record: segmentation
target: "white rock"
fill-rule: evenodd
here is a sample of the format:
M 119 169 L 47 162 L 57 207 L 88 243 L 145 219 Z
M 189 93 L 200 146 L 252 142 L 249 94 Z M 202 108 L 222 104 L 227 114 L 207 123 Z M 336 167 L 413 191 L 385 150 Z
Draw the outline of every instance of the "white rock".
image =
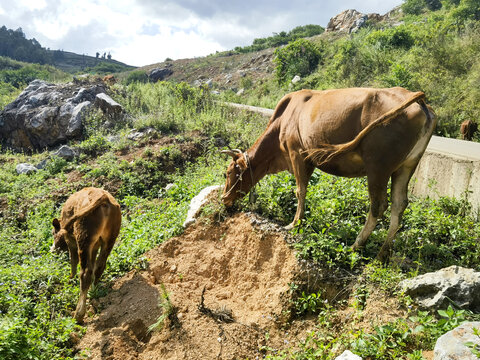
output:
M 456 359 L 469 360 L 474 360 L 478 359 L 464 343 L 470 342 L 480 347 L 480 338 L 473 333 L 473 328 L 480 329 L 480 322 L 468 322 L 470 323 L 465 323 L 441 336 L 437 341 L 434 350 L 434 360 L 452 360 Z
M 362 358 L 348 350 L 345 350 L 341 355 L 335 358 L 335 360 L 362 360 Z
M 208 197 L 213 191 L 217 191 L 223 187 L 222 185 L 214 185 L 205 188 L 197 195 L 191 200 L 190 207 L 188 211 L 186 219 L 183 225 L 185 228 L 194 223 L 200 209 L 206 202 Z
M 29 174 L 37 171 L 37 168 L 34 166 L 30 164 L 26 163 L 21 163 L 16 166 L 16 170 L 17 174 Z
M 295 75 L 293 79 L 291 81 L 292 84 L 295 84 L 299 82 L 300 80 L 301 82 L 301 77 L 299 75 Z

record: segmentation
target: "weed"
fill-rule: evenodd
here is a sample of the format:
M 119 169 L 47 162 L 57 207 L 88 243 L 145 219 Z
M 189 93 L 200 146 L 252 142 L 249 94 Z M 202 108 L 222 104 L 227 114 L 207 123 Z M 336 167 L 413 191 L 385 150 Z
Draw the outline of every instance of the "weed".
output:
M 159 306 L 162 310 L 162 314 L 158 317 L 157 321 L 148 327 L 147 333 L 150 333 L 154 331 L 161 331 L 165 325 L 166 320 L 169 319 L 172 321 L 172 318 L 176 316 L 176 311 L 177 311 L 176 307 L 172 304 L 170 300 L 169 295 L 163 283 L 160 284 L 162 293 L 159 299 Z

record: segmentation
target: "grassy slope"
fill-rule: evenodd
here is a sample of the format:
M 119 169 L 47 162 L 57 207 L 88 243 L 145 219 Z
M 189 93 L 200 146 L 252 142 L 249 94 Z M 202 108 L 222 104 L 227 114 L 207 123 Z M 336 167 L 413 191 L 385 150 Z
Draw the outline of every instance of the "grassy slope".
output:
M 219 146 L 243 147 L 253 142 L 265 127 L 265 120 L 249 114 L 237 114 L 213 106 L 208 92 L 183 85 L 158 84 L 132 85 L 113 96 L 134 116 L 132 122 L 116 131 L 121 140 L 110 143 L 96 118 L 88 122 L 87 139 L 77 145 L 84 153 L 74 164 L 58 159 L 52 160 L 46 169 L 31 175 L 17 175 L 14 168 L 17 163 L 26 161 L 37 163 L 48 154 L 39 154 L 29 157 L 3 152 L 0 163 L 0 248 L 2 265 L 0 269 L 0 354 L 3 359 L 19 359 L 31 356 L 42 359 L 69 358 L 76 337 L 81 331 L 70 317 L 78 295 L 78 283 L 68 279 L 69 268 L 67 256 L 53 256 L 48 250 L 51 243 L 51 219 L 56 215 L 69 194 L 85 186 L 94 185 L 109 188 L 121 203 L 124 220 L 118 243 L 109 259 L 106 273 L 100 287 L 90 292 L 92 297 L 100 296 L 108 290 L 110 281 L 131 269 L 145 266 L 144 252 L 181 231 L 189 200 L 205 186 L 220 183 L 227 162 L 216 154 Z M 361 292 L 367 297 L 369 285 L 392 290 L 399 279 L 454 264 L 480 269 L 478 239 L 480 225 L 466 214 L 466 202 L 450 199 L 414 201 L 406 212 L 403 226 L 395 246 L 395 261 L 386 268 L 371 263 L 386 233 L 387 221 L 382 219 L 363 254 L 354 253 L 349 249 L 364 221 L 368 205 L 365 181 L 337 178 L 316 171 L 309 186 L 306 221 L 297 234 L 299 240 L 295 246 L 301 256 L 327 266 L 333 273 L 343 269 L 355 276 L 364 272 Z M 263 179 L 257 188 L 258 198 L 253 207 L 245 200 L 240 208 L 253 210 L 273 220 L 286 223 L 292 218 L 295 207 L 294 193 L 295 183 L 291 175 L 284 173 Z M 356 339 L 369 342 L 369 352 L 380 351 L 378 342 L 367 334 L 356 334 L 353 338 L 332 334 L 319 322 L 319 331 L 311 335 L 310 345 L 304 343 L 302 353 L 292 350 L 285 353 L 300 358 L 312 358 L 315 352 L 329 359 L 335 354 L 327 344 L 337 343 L 339 349 Z M 405 346 L 398 345 L 396 354 L 411 353 L 415 350 L 432 348 L 432 338 L 466 315 L 453 312 L 451 324 L 441 330 L 425 314 L 421 318 L 431 326 L 420 338 L 411 332 Z M 140 128 L 151 126 L 176 140 L 172 143 L 146 139 L 141 143 L 126 140 L 128 127 Z M 326 307 L 322 300 L 310 294 L 299 294 L 297 305 L 324 317 L 333 316 L 337 305 Z M 195 158 L 187 159 L 180 145 L 187 142 L 199 144 L 200 151 Z M 413 324 L 397 323 L 394 331 L 407 328 Z M 164 185 L 172 181 L 177 185 L 165 192 Z M 220 218 L 226 215 L 223 209 L 213 209 Z M 178 168 L 176 173 L 165 172 L 169 168 Z M 384 358 L 395 358 L 386 350 Z M 317 352 L 321 343 L 325 352 Z
M 122 206 L 124 220 L 118 244 L 110 257 L 104 281 L 90 296 L 100 296 L 108 290 L 110 281 L 133 268 L 145 266 L 144 251 L 179 233 L 189 200 L 204 186 L 220 182 L 227 162 L 216 155 L 217 149 L 228 144 L 233 148 L 247 148 L 263 130 L 266 121 L 247 114 L 238 115 L 213 106 L 208 92 L 183 85 L 153 84 L 134 84 L 112 95 L 133 115 L 125 128 L 115 129 L 121 140 L 112 144 L 101 127 L 102 117 L 91 118 L 88 123 L 86 140 L 76 145 L 85 153 L 73 164 L 55 158 L 45 170 L 29 175 L 15 175 L 15 164 L 26 161 L 37 163 L 48 154 L 39 154 L 29 157 L 2 151 L 0 161 L 0 356 L 5 359 L 38 358 L 42 359 L 69 358 L 76 334 L 81 332 L 70 317 L 78 295 L 77 281 L 68 281 L 69 265 L 65 256 L 54 256 L 48 252 L 51 241 L 50 224 L 69 194 L 85 186 L 93 185 L 113 189 Z M 392 263 L 384 267 L 372 261 L 386 233 L 388 214 L 375 230 L 364 253 L 357 254 L 348 249 L 364 222 L 368 204 L 364 180 L 339 179 L 316 172 L 311 181 L 307 198 L 306 221 L 297 234 L 299 240 L 295 246 L 301 256 L 326 266 L 333 272 L 343 269 L 359 279 L 353 294 L 364 300 L 375 287 L 390 295 L 400 279 L 455 264 L 480 270 L 479 243 L 480 224 L 468 215 L 468 204 L 461 200 L 449 199 L 413 201 L 406 210 L 402 228 L 398 235 Z M 400 81 L 425 90 L 445 123 L 445 133 L 466 116 L 476 116 L 475 91 L 472 85 L 478 77 L 478 31 L 475 22 L 460 30 L 444 29 L 445 21 L 449 21 L 449 12 L 442 10 L 427 16 L 426 23 L 415 17 L 405 19 L 408 31 L 414 31 L 417 41 L 425 40 L 430 30 L 429 43 L 421 42 L 407 49 L 378 47 L 369 37 L 378 35 L 373 27 L 348 38 L 341 37 L 327 45 L 322 37 L 317 40 L 324 48 L 324 63 L 297 87 L 382 86 Z M 343 333 L 341 325 L 331 323 L 341 304 L 328 305 L 313 294 L 298 294 L 296 305 L 318 315 L 318 330 L 310 335 L 304 343 L 281 354 L 270 354 L 269 358 L 330 359 L 342 348 L 348 347 L 365 357 L 384 359 L 404 358 L 421 359 L 420 350 L 431 349 L 436 338 L 463 320 L 475 316 L 457 311 L 435 314 L 411 312 L 418 318 L 412 320 L 400 319 L 388 324 L 381 324 L 370 332 Z M 273 220 L 286 223 L 293 217 L 295 184 L 293 176 L 284 173 L 263 179 L 257 189 L 258 199 L 253 207 L 244 200 L 240 209 L 251 209 Z M 125 139 L 129 127 L 142 128 L 151 126 L 181 143 L 187 141 L 198 142 L 203 150 L 198 156 L 185 162 L 180 147 L 171 142 L 164 146 L 155 147 L 146 142 L 139 144 Z M 272 78 L 255 82 L 243 97 L 229 97 L 270 108 L 285 91 Z M 165 165 L 175 167 L 178 162 L 183 164 L 177 173 L 164 173 Z M 362 301 L 352 300 L 358 315 L 362 310 Z M 168 191 L 163 190 L 166 182 L 176 182 L 176 186 Z M 419 322 L 424 329 L 416 335 L 412 331 Z M 408 298 L 400 298 L 404 305 L 410 305 Z M 215 209 L 221 216 L 225 216 L 222 209 Z M 435 317 L 442 317 L 446 321 L 438 322 Z M 204 134 L 207 139 L 190 134 Z M 393 347 L 386 346 L 386 338 Z

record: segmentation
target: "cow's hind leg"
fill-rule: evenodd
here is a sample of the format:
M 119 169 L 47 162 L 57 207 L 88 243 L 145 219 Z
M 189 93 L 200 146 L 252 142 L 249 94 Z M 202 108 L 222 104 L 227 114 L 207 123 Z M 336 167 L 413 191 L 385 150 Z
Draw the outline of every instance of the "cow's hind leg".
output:
M 99 281 L 105 269 L 107 259 L 112 249 L 115 242 L 115 238 L 113 238 L 113 240 L 108 241 L 104 243 L 105 242 L 102 242 L 102 246 L 99 253 L 98 257 L 95 261 L 94 276 L 94 284 L 98 284 Z
M 380 176 L 368 176 L 368 186 L 370 201 L 370 209 L 364 226 L 357 237 L 355 242 L 352 247 L 354 251 L 364 247 L 364 246 L 368 238 L 376 226 L 378 218 L 382 216 L 387 207 L 387 194 L 388 176 Z
M 404 211 L 408 204 L 408 184 L 411 177 L 412 176 L 416 166 L 410 167 L 402 166 L 391 175 L 391 198 L 392 202 L 391 209 L 391 215 L 390 224 L 386 240 L 377 256 L 378 260 L 385 261 L 388 259 L 394 239 L 400 225 Z
M 83 323 L 83 319 L 86 312 L 86 303 L 88 291 L 92 282 L 93 269 L 94 263 L 94 256 L 96 256 L 96 251 L 91 251 L 94 249 L 87 248 L 79 249 L 80 267 L 81 265 L 80 276 L 80 294 L 76 309 L 74 316 L 78 323 Z

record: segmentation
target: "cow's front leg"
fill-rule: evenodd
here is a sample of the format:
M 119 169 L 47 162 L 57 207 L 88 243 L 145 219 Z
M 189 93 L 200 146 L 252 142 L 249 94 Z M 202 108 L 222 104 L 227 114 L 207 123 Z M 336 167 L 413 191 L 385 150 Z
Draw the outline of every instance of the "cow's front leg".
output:
M 296 189 L 296 196 L 298 201 L 297 208 L 295 216 L 293 220 L 290 224 L 285 227 L 285 229 L 289 230 L 295 227 L 304 216 L 305 207 L 305 203 L 306 193 L 308 182 L 313 172 L 314 168 L 311 164 L 305 162 L 303 156 L 297 152 L 293 152 L 290 156 L 293 171 L 296 181 L 297 188 Z

